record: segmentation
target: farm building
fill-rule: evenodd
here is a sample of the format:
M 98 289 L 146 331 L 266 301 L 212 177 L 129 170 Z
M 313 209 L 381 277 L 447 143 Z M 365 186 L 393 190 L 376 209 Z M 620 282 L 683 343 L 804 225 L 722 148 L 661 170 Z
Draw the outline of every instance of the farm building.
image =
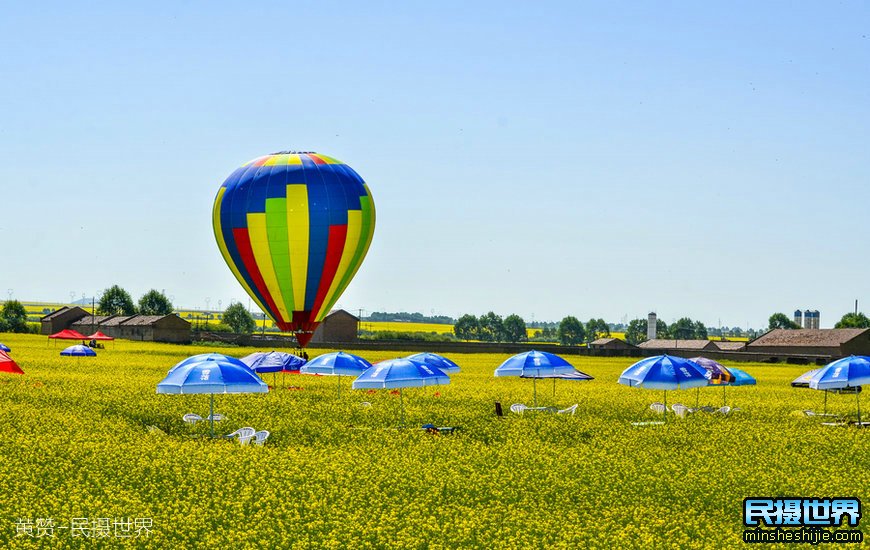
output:
M 678 350 L 697 351 L 718 351 L 719 349 L 713 341 L 707 340 L 682 340 L 660 339 L 653 339 L 640 343 L 637 347 L 644 350 L 666 352 Z
M 59 331 L 71 328 L 84 334 L 90 334 L 98 330 L 109 336 L 125 339 L 177 343 L 187 343 L 191 341 L 190 323 L 173 314 L 162 316 L 148 316 L 144 315 L 122 316 L 118 315 L 106 316 L 92 316 L 79 307 L 60 309 L 40 319 L 42 323 L 41 333 L 46 334 L 52 334 Z
M 599 338 L 589 344 L 589 350 L 620 350 L 635 349 L 635 346 L 617 338 Z
M 41 325 L 41 334 L 46 335 L 50 335 L 69 328 L 71 324 L 89 315 L 85 310 L 79 307 L 66 307 L 66 306 L 44 316 L 40 319 Z
M 779 356 L 784 355 L 818 355 L 838 358 L 850 355 L 870 355 L 870 329 L 849 328 L 847 329 L 778 329 L 770 331 L 747 345 L 745 351 Z
M 344 310 L 333 310 L 324 319 L 315 331 L 311 340 L 312 343 L 324 343 L 328 342 L 345 343 L 358 341 L 358 330 L 359 318 Z
M 731 352 L 742 351 L 746 348 L 746 342 L 727 341 L 721 340 L 713 340 L 716 347 L 721 351 L 727 351 Z

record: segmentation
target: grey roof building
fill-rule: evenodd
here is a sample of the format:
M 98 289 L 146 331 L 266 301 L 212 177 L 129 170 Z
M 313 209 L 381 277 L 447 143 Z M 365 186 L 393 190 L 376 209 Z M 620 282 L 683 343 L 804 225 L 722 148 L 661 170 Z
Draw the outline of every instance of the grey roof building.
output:
M 766 353 L 773 355 L 819 355 L 837 358 L 853 355 L 870 355 L 870 329 L 850 328 L 846 329 L 780 329 L 772 330 L 746 345 L 746 352 Z
M 641 349 L 648 350 L 664 351 L 683 350 L 701 351 L 706 350 L 715 351 L 719 349 L 712 340 L 682 340 L 660 339 L 653 339 L 640 343 L 637 347 Z
M 323 320 L 314 333 L 311 339 L 311 343 L 343 343 L 354 342 L 358 340 L 358 334 L 359 318 L 342 309 L 331 311 Z
M 50 335 L 69 328 L 71 324 L 89 315 L 85 310 L 77 306 L 71 308 L 66 306 L 44 316 L 40 319 L 41 325 L 40 333 L 44 335 Z

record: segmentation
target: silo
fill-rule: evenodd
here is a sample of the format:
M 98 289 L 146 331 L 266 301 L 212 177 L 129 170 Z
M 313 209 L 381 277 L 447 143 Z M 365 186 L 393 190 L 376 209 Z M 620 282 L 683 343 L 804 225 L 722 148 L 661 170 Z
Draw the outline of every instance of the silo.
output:
M 802 311 L 798 309 L 799 310 L 795 310 L 794 315 L 794 323 L 799 327 L 803 326 L 802 325 Z
M 804 312 L 803 323 L 803 327 L 804 329 L 808 329 L 812 328 L 812 322 L 811 317 L 813 312 L 809 310 L 805 310 Z
M 820 313 L 817 309 L 812 312 L 812 328 L 816 330 L 820 330 Z
M 647 339 L 652 340 L 656 339 L 657 333 L 657 317 L 655 312 L 649 312 L 648 317 Z

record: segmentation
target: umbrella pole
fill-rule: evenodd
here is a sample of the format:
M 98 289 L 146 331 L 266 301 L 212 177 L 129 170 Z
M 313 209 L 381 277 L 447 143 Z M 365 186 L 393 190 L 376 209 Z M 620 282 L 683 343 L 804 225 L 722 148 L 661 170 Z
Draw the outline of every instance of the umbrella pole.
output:
M 827 406 L 827 391 L 825 388 L 824 393 L 824 403 L 823 414 L 826 414 Z
M 338 378 L 338 399 L 340 399 L 341 391 L 340 393 L 341 387 L 341 376 L 339 373 Z
M 856 401 L 858 416 L 858 425 L 859 427 L 863 426 L 861 422 L 861 418 L 860 403 L 859 398 L 860 394 L 856 391 Z
M 537 408 L 536 393 L 536 378 L 533 378 L 533 399 L 534 407 Z
M 667 407 L 666 390 L 663 391 L 664 397 L 663 399 L 664 403 L 664 419 L 666 422 L 667 418 Z
M 211 432 L 211 437 L 213 438 L 215 437 L 214 430 L 214 414 L 213 410 L 214 398 L 214 393 L 211 393 L 210 396 L 210 415 L 209 413 Z
M 696 408 L 698 408 L 699 404 L 700 388 L 701 387 L 697 387 L 696 390 Z
M 401 420 L 401 424 L 403 428 L 405 425 L 405 417 L 403 401 L 403 391 L 401 387 L 399 388 L 400 392 L 400 398 Z
M 723 384 L 723 407 L 726 406 L 726 386 L 727 385 Z
M 553 382 L 553 398 L 555 402 L 556 386 L 556 380 L 554 377 Z

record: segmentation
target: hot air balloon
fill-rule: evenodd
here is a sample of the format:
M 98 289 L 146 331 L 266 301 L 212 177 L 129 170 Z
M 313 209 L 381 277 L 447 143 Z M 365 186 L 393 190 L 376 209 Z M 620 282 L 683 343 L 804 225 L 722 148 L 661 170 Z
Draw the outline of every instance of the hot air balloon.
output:
M 308 152 L 283 151 L 254 159 L 233 172 L 218 190 L 213 209 L 213 227 L 219 248 L 230 269 L 246 291 L 262 310 L 267 313 L 282 331 L 293 332 L 301 346 L 306 346 L 317 326 L 333 307 L 357 271 L 369 248 L 375 227 L 375 210 L 371 193 L 362 178 L 346 164 L 325 155 Z

